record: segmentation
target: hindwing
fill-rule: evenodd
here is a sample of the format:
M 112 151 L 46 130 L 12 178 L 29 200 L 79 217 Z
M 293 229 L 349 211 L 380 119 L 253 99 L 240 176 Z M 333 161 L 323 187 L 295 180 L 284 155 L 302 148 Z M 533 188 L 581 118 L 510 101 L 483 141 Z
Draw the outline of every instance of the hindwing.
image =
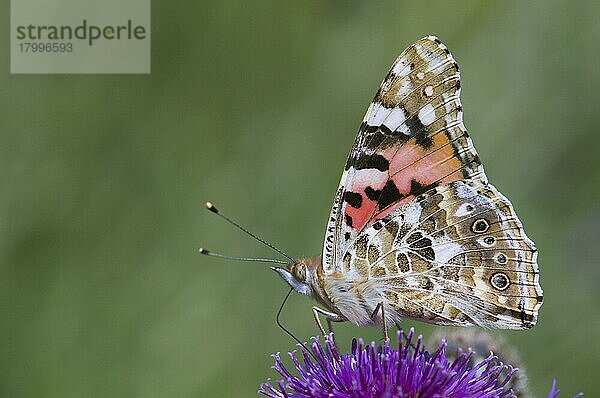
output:
M 484 327 L 516 329 L 529 328 L 535 324 L 542 299 L 535 245 L 526 235 L 509 201 L 490 184 L 485 185 L 477 181 L 460 180 L 432 189 L 398 208 L 363 231 L 343 257 L 341 274 L 355 285 L 367 284 L 378 293 L 371 296 L 384 301 L 391 317 L 416 319 L 437 324 L 462 326 L 477 325 Z M 374 308 L 377 302 L 367 304 Z

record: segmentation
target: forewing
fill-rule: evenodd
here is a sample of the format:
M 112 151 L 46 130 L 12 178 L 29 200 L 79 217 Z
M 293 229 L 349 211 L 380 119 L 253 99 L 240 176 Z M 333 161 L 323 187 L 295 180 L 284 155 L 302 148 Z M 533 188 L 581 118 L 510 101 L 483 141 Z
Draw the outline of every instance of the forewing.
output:
M 339 271 L 340 260 L 359 233 L 400 206 L 433 187 L 461 179 L 469 179 L 487 182 L 480 161 L 462 122 L 462 108 L 460 102 L 460 81 L 458 65 L 446 47 L 437 38 L 429 36 L 409 46 L 397 59 L 381 85 L 363 120 L 346 165 L 336 194 L 326 232 L 323 251 L 323 264 L 326 274 Z
M 437 187 L 403 205 L 368 228 L 357 237 L 355 245 L 346 252 L 341 262 L 344 274 L 350 279 L 361 282 L 370 281 L 372 286 L 376 286 L 387 307 L 393 310 L 399 319 L 407 317 L 437 324 L 462 326 L 475 325 L 491 328 L 522 329 L 534 326 L 542 299 L 537 262 L 537 252 L 533 243 L 526 235 L 509 201 L 491 185 L 475 181 L 461 180 Z

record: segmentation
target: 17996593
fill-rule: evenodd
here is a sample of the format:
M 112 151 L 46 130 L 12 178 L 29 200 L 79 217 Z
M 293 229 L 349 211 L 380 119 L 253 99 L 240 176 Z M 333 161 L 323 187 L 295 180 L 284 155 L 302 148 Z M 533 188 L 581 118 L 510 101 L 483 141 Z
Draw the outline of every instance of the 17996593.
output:
M 19 43 L 19 48 L 21 52 L 44 53 L 69 53 L 73 51 L 73 43 L 69 42 L 52 43 L 48 42 L 44 43 L 45 42 L 36 43 L 38 42 L 26 42 L 24 43 Z

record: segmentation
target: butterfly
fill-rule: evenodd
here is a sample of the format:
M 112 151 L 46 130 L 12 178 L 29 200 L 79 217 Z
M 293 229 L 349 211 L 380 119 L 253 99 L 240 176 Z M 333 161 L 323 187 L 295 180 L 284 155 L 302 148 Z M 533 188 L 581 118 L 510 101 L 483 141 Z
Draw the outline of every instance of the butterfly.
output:
M 463 124 L 459 67 L 448 49 L 437 37 L 428 36 L 412 44 L 401 53 L 384 79 L 365 115 L 345 166 L 326 228 L 322 254 L 273 268 L 296 292 L 313 297 L 318 304 L 312 310 L 321 330 L 325 332 L 318 315 L 325 316 L 328 322 L 348 321 L 360 326 L 377 326 L 385 329 L 405 318 L 441 325 L 512 329 L 526 329 L 535 326 L 543 297 L 539 276 L 536 247 L 526 234 L 509 200 L 488 182 L 479 157 Z

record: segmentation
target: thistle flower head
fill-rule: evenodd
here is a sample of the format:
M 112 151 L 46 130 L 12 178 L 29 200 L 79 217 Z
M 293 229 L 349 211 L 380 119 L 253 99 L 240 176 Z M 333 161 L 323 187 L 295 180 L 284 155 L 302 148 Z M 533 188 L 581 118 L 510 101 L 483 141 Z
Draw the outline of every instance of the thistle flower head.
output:
M 432 354 L 423 347 L 421 336 L 414 338 L 414 329 L 406 335 L 399 330 L 397 349 L 390 346 L 389 340 L 379 347 L 373 342 L 366 346 L 361 339 L 353 339 L 351 352 L 344 354 L 339 353 L 333 340 L 333 334 L 326 337 L 324 344 L 314 337 L 308 349 L 302 346 L 299 353 L 293 352 L 289 354 L 297 374 L 293 374 L 285 366 L 279 354 L 274 354 L 275 364 L 273 368 L 284 378 L 274 383 L 270 380 L 261 385 L 259 393 L 272 398 L 300 398 L 304 397 L 327 398 L 411 398 L 415 397 L 430 398 L 448 397 L 463 398 L 488 398 L 516 397 L 508 383 L 516 370 L 512 366 L 503 364 L 493 353 L 475 364 L 471 359 L 474 354 L 471 350 L 460 353 L 450 360 L 446 355 L 447 344 L 443 340 Z M 555 398 L 558 393 L 554 384 L 548 398 Z
M 492 335 L 481 329 L 461 328 L 447 331 L 443 334 L 439 329 L 432 335 L 429 341 L 430 346 L 445 338 L 447 342 L 446 353 L 446 357 L 451 361 L 467 349 L 473 351 L 470 360 L 471 367 L 488 357 L 491 351 L 497 356 L 496 361 L 510 364 L 519 370 L 512 374 L 507 386 L 513 390 L 515 397 L 520 398 L 526 398 L 532 396 L 528 385 L 527 374 L 523 363 L 518 352 L 501 336 L 497 335 Z
M 414 329 L 405 336 L 401 330 L 398 334 L 398 349 L 392 348 L 387 340 L 383 346 L 377 347 L 374 342 L 366 346 L 361 339 L 353 340 L 351 352 L 343 355 L 338 354 L 331 334 L 322 345 L 316 337 L 309 346 L 315 361 L 304 347 L 300 347 L 302 362 L 294 352 L 290 354 L 298 375 L 292 375 L 286 368 L 278 354 L 274 356 L 276 362 L 274 369 L 284 378 L 274 386 L 269 382 L 262 385 L 259 392 L 272 398 L 287 397 L 385 397 L 391 398 L 418 397 L 512 397 L 512 390 L 504 388 L 506 384 L 515 370 L 510 366 L 495 362 L 496 357 L 491 355 L 474 366 L 468 365 L 472 352 L 460 354 L 452 363 L 445 357 L 446 344 L 443 340 L 437 350 L 431 354 L 422 346 L 422 336 L 417 337 L 413 348 Z M 502 371 L 508 371 L 505 376 L 501 376 Z

